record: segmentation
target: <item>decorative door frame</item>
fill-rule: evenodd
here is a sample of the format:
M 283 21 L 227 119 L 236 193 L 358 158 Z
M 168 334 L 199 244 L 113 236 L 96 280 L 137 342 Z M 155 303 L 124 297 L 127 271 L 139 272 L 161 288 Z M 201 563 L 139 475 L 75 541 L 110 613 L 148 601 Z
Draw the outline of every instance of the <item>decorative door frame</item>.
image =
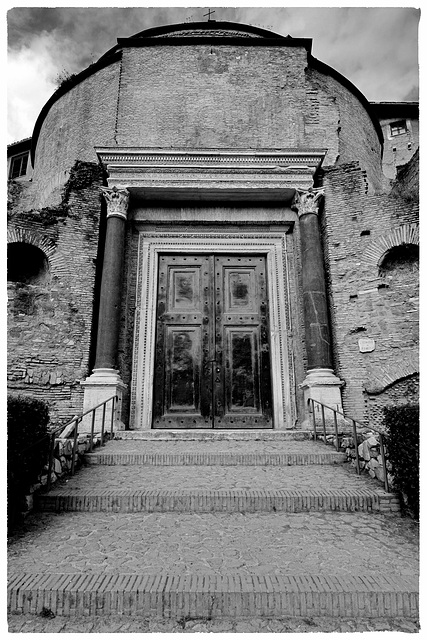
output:
M 262 254 L 266 256 L 268 297 L 270 324 L 271 377 L 273 406 L 273 429 L 280 430 L 292 428 L 292 415 L 286 315 L 287 301 L 286 270 L 286 233 L 289 227 L 285 223 L 278 231 L 238 233 L 215 231 L 181 233 L 171 231 L 162 233 L 140 230 L 138 256 L 138 266 L 132 372 L 130 418 L 130 428 L 136 430 L 152 430 L 152 415 L 156 328 L 156 309 L 158 278 L 158 257 L 160 253 L 194 254 L 205 253 Z

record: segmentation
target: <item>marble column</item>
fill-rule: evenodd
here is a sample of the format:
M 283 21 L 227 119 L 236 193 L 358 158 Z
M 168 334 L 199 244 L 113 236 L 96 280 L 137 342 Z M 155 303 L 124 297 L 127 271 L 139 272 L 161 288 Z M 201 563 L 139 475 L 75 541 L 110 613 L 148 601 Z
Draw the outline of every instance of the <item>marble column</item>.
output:
M 107 219 L 104 257 L 101 284 L 95 366 L 92 374 L 82 384 L 84 388 L 84 411 L 88 410 L 114 395 L 118 397 L 114 417 L 115 429 L 123 429 L 125 425 L 121 424 L 121 405 L 123 391 L 126 387 L 121 379 L 117 366 L 117 357 L 120 321 L 120 310 L 123 270 L 125 229 L 126 225 L 129 194 L 127 189 L 101 187 L 107 206 Z M 106 416 L 107 424 L 111 425 L 111 403 L 108 403 Z M 95 428 L 99 428 L 102 417 L 102 409 L 97 412 Z M 90 418 L 86 418 L 82 424 L 82 431 L 87 431 L 89 426 Z
M 301 386 L 304 392 L 305 405 L 308 410 L 308 399 L 312 398 L 327 405 L 342 411 L 341 393 L 340 388 L 342 384 L 333 371 L 331 336 L 329 321 L 323 254 L 318 216 L 320 204 L 324 196 L 324 190 L 310 188 L 306 191 L 297 190 L 294 199 L 292 207 L 298 214 L 300 229 L 302 272 L 302 280 L 307 366 L 306 378 Z M 309 426 L 309 415 L 306 414 L 303 425 Z

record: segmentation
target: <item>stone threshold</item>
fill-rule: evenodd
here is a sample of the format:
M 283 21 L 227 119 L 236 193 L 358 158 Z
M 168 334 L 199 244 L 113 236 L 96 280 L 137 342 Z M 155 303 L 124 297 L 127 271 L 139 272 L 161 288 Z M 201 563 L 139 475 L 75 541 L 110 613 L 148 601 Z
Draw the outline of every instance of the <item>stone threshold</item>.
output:
M 66 511 L 135 513 L 140 512 L 163 512 L 196 513 L 224 512 L 228 513 L 243 512 L 247 513 L 262 512 L 286 512 L 293 513 L 315 511 L 362 511 L 388 513 L 400 511 L 399 500 L 395 495 L 379 489 L 372 491 L 367 489 L 351 490 L 249 490 L 245 489 L 227 490 L 119 490 L 106 490 L 93 491 L 77 491 L 69 490 L 57 491 L 53 494 L 40 495 L 37 500 L 37 507 L 43 511 L 59 512 Z
M 278 431 L 268 430 L 220 430 L 202 429 L 186 430 L 174 430 L 120 431 L 115 432 L 115 440 L 193 440 L 197 441 L 218 440 L 256 440 L 269 441 L 306 440 L 311 438 L 312 432 L 299 430 Z
M 108 574 L 19 573 L 10 575 L 8 590 L 8 611 L 15 614 L 40 614 L 44 608 L 56 615 L 73 616 L 87 616 L 119 614 L 181 619 L 186 617 L 212 619 L 229 617 L 234 618 L 255 616 L 272 617 L 311 617 L 316 616 L 377 618 L 381 617 L 418 619 L 418 578 L 405 578 L 398 575 L 381 574 L 356 576 L 342 575 L 252 575 L 233 573 L 225 575 L 207 574 Z

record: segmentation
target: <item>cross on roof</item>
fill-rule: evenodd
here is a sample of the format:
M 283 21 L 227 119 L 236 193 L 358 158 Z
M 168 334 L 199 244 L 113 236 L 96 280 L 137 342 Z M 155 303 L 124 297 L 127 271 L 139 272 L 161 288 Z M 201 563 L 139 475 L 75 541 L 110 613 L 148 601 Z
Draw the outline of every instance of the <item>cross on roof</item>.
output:
M 214 12 L 215 14 L 215 10 L 211 11 L 211 9 L 209 9 L 207 14 L 204 14 L 203 18 L 204 17 L 208 16 L 208 21 L 211 21 L 211 16 Z

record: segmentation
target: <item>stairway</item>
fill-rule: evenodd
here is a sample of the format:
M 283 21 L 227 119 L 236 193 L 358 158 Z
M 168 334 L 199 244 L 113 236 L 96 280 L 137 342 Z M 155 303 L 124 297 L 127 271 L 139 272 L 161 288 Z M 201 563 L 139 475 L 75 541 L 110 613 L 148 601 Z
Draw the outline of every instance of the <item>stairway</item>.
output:
M 59 616 L 140 616 L 146 619 L 193 620 L 233 620 L 294 618 L 301 619 L 405 619 L 416 622 L 418 613 L 416 541 L 408 539 L 397 513 L 399 508 L 396 496 L 385 492 L 380 484 L 346 469 L 344 454 L 309 439 L 309 432 L 160 432 L 144 433 L 121 432 L 121 439 L 109 442 L 104 448 L 87 455 L 87 466 L 66 482 L 38 498 L 42 521 L 48 524 L 29 546 L 17 541 L 9 551 L 9 608 L 12 613 L 34 614 L 44 610 Z

